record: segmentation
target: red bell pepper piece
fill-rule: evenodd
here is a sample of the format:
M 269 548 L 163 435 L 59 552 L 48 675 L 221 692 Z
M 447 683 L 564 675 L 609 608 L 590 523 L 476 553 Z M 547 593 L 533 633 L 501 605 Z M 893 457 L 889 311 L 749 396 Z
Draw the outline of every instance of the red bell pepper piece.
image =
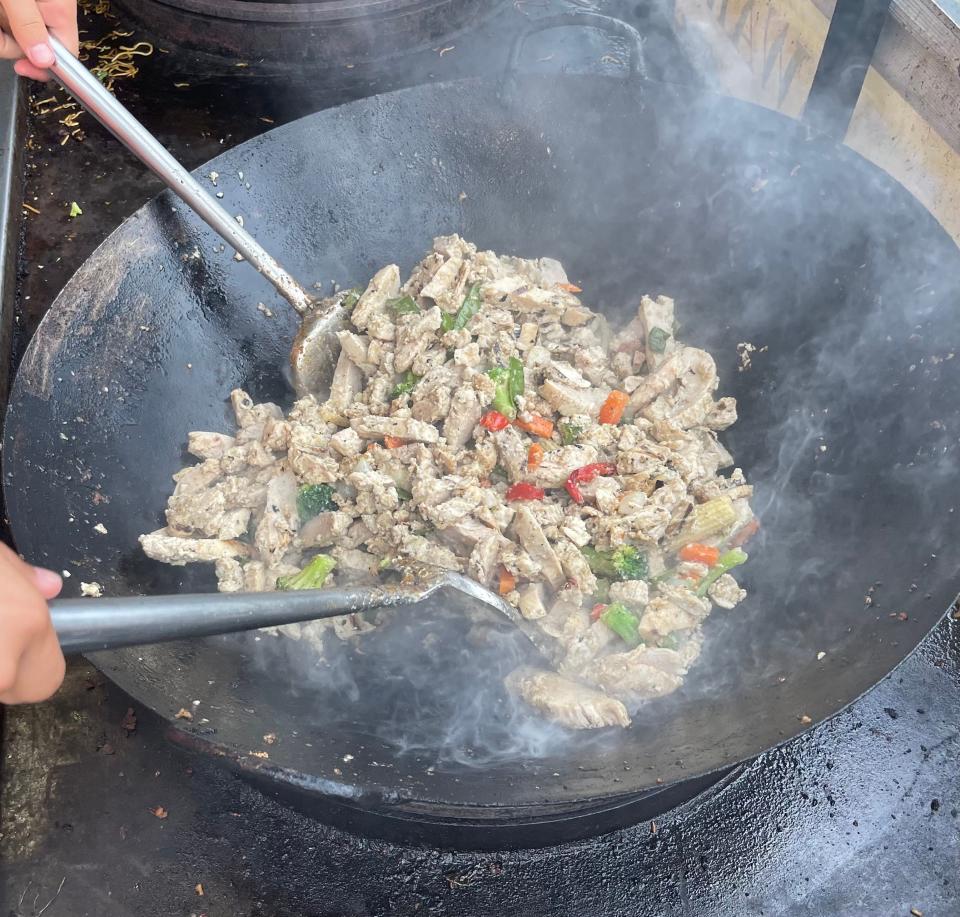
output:
M 508 418 L 503 414 L 495 410 L 491 410 L 484 414 L 479 421 L 480 425 L 491 431 L 498 431 L 506 428 L 510 422 Z
M 573 500 L 579 504 L 584 504 L 584 498 L 577 484 L 590 482 L 598 476 L 610 476 L 616 474 L 616 466 L 612 463 L 594 463 L 574 470 L 570 474 L 565 484 L 566 489 Z
M 519 482 L 512 485 L 508 490 L 506 496 L 507 500 L 511 501 L 515 500 L 530 501 L 541 500 L 545 498 L 545 493 L 544 489 L 529 483 L 523 482 Z

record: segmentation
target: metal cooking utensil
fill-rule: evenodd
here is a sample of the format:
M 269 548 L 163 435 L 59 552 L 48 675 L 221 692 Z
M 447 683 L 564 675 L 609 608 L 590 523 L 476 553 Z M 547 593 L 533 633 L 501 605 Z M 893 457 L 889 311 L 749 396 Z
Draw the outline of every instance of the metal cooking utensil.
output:
M 333 333 L 341 324 L 343 313 L 336 298 L 319 302 L 262 247 L 237 221 L 102 84 L 95 76 L 54 37 L 48 38 L 57 61 L 50 69 L 57 81 L 219 235 L 272 283 L 276 290 L 303 317 L 303 324 L 292 348 L 290 357 L 293 385 L 299 394 L 323 392 L 329 385 L 335 366 L 337 347 Z
M 446 588 L 493 607 L 513 621 L 542 653 L 550 656 L 548 638 L 530 625 L 509 604 L 475 582 L 455 573 L 421 579 L 415 585 L 257 594 L 209 594 L 58 600 L 50 604 L 54 623 L 64 652 L 85 652 L 231 632 L 339 616 L 367 609 L 415 604 Z M 337 350 L 334 334 L 344 315 L 337 298 L 317 302 L 87 69 L 52 35 L 50 41 L 57 61 L 50 69 L 59 83 L 213 229 L 271 282 L 304 319 L 291 351 L 292 382 L 299 393 L 323 391 L 331 379 Z
M 340 616 L 369 610 L 418 604 L 437 594 L 455 594 L 491 607 L 515 624 L 542 654 L 551 657 L 552 650 L 547 637 L 528 624 L 510 604 L 472 580 L 457 573 L 443 573 L 414 583 L 362 588 L 348 588 L 262 593 L 225 593 L 71 599 L 54 600 L 50 604 L 51 617 L 64 653 L 82 653 L 243 631 Z

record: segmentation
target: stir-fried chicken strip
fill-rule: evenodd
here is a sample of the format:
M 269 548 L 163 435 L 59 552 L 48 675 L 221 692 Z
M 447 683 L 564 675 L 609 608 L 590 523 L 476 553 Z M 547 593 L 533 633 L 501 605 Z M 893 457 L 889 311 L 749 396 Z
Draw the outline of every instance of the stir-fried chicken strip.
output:
M 380 269 L 367 286 L 344 297 L 351 321 L 338 335 L 341 348 L 329 398 L 301 397 L 287 413 L 240 390 L 231 394 L 236 430 L 189 432 L 188 451 L 200 461 L 178 473 L 166 512 L 166 527 L 140 538 L 146 554 L 165 563 L 214 562 L 222 591 L 261 591 L 373 582 L 382 576 L 430 566 L 465 573 L 500 594 L 557 645 L 556 672 L 522 669 L 509 676 L 507 688 L 540 714 L 571 728 L 626 727 L 639 705 L 676 690 L 700 654 L 703 624 L 715 606 L 732 610 L 746 595 L 732 574 L 747 558 L 742 547 L 758 527 L 749 505 L 752 489 L 716 435 L 736 421 L 735 399 L 715 397 L 720 382 L 713 356 L 676 339 L 675 303 L 666 296 L 639 296 L 635 316 L 617 332 L 584 302 L 558 262 L 496 255 L 455 236 L 440 237 L 405 282 L 395 264 Z M 278 629 L 319 648 L 324 633 L 349 639 L 376 626 L 356 617 Z

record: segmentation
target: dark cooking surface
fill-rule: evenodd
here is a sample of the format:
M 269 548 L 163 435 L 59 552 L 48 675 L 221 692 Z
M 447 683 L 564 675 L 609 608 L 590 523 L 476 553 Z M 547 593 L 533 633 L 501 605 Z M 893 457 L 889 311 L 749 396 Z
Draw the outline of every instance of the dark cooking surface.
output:
M 99 690 L 86 690 L 82 668 L 57 704 L 6 717 L 4 791 L 23 800 L 35 849 L 25 852 L 5 821 L 1 900 L 15 915 L 33 915 L 51 898 L 65 875 L 62 897 L 44 913 L 163 916 L 176 912 L 243 917 L 401 913 L 541 913 L 734 914 L 906 914 L 913 905 L 931 915 L 954 913 L 959 785 L 956 776 L 960 642 L 955 628 L 944 624 L 901 671 L 844 715 L 761 760 L 721 796 L 660 820 L 657 840 L 646 825 L 597 841 L 545 852 L 476 857 L 406 850 L 350 838 L 290 813 L 238 783 L 202 758 L 187 759 L 164 743 L 156 722 L 140 711 L 141 731 L 128 741 L 118 725 L 128 702 L 114 688 L 103 706 Z M 155 186 L 94 130 L 84 147 L 32 157 L 29 186 L 45 216 L 31 224 L 21 297 L 27 328 L 114 222 L 154 194 Z M 165 81 L 141 80 L 123 96 L 142 114 L 153 103 L 150 122 L 188 162 L 196 163 L 266 127 L 250 121 L 262 113 L 279 121 L 303 110 L 288 94 L 289 109 L 254 101 L 241 110 L 217 89 L 188 93 L 172 88 L 171 62 L 156 64 Z M 424 56 L 421 78 L 471 73 L 500 43 L 481 45 L 458 40 L 458 54 Z M 84 219 L 68 221 L 65 204 L 76 197 L 85 205 Z M 171 812 L 161 821 L 146 810 L 160 804 Z M 364 93 L 355 85 L 339 91 L 338 99 Z M 43 761 L 55 762 L 55 775 L 48 781 Z M 197 881 L 204 883 L 204 899 L 193 891 Z M 96 189 L 84 184 L 92 170 Z M 4 818 L 22 818 L 23 808 Z
M 186 754 L 164 741 L 162 724 L 138 710 L 137 732 L 128 736 L 122 725 L 129 701 L 84 665 L 74 668 L 63 696 L 52 705 L 7 715 L 7 791 L 19 794 L 0 845 L 0 900 L 14 917 L 33 917 L 64 886 L 46 917 L 379 917 L 389 914 L 443 917 L 827 917 L 909 917 L 911 907 L 930 917 L 955 917 L 957 912 L 960 787 L 960 626 L 945 622 L 900 671 L 836 719 L 757 761 L 729 786 L 655 820 L 605 837 L 543 850 L 477 854 L 400 847 L 352 837 L 286 810 L 240 782 L 205 757 Z M 168 814 L 161 820 L 151 813 L 160 805 Z
M 462 616 L 442 603 L 447 629 L 427 610 L 405 622 L 402 614 L 356 645 L 356 662 L 334 649 L 327 667 L 279 641 L 179 644 L 97 655 L 107 674 L 146 705 L 171 718 L 188 697 L 200 700 L 205 723 L 178 724 L 259 777 L 348 806 L 418 822 L 433 815 L 500 823 L 509 807 L 526 817 L 564 817 L 573 808 L 656 789 L 745 761 L 840 709 L 887 674 L 937 621 L 956 596 L 955 442 L 960 336 L 951 277 L 960 277 L 960 251 L 918 203 L 876 168 L 765 109 L 651 82 L 557 75 L 520 78 L 498 99 L 494 80 L 462 80 L 406 89 L 303 118 L 224 153 L 201 171 L 216 170 L 223 199 L 298 276 L 355 284 L 387 260 L 409 269 L 432 234 L 457 231 L 487 248 L 559 257 L 615 325 L 639 288 L 674 293 L 684 338 L 715 354 L 723 392 L 737 396 L 740 421 L 723 437 L 757 489 L 754 503 L 764 526 L 742 580 L 751 595 L 736 612 L 710 617 L 702 657 L 677 694 L 642 709 L 630 731 L 561 737 L 509 703 L 497 685 L 522 658 L 497 638 L 485 648 L 463 640 Z M 275 301 L 268 286 L 164 195 L 119 228 L 70 282 L 37 333 L 17 379 L 4 440 L 8 505 L 19 546 L 32 557 L 76 566 L 68 590 L 95 577 L 109 593 L 197 591 L 212 586 L 208 567 L 173 568 L 145 560 L 136 537 L 157 527 L 187 429 L 225 429 L 228 392 L 239 385 L 259 400 L 287 397 L 281 372 L 294 315 L 276 306 L 268 320 L 257 303 Z M 749 372 L 737 372 L 737 345 L 746 340 L 766 348 Z M 874 593 L 906 617 L 878 615 L 864 596 Z M 268 759 L 257 756 L 265 733 L 281 737 Z M 439 651 L 423 648 L 428 632 Z

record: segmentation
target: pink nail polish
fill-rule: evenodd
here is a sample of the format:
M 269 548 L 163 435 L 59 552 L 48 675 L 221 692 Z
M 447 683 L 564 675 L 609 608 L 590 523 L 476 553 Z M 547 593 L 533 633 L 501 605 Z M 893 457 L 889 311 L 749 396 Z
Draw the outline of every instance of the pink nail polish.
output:
M 45 43 L 39 43 L 27 49 L 26 54 L 31 63 L 40 68 L 46 68 L 52 66 L 55 62 L 55 56 L 50 46 Z

